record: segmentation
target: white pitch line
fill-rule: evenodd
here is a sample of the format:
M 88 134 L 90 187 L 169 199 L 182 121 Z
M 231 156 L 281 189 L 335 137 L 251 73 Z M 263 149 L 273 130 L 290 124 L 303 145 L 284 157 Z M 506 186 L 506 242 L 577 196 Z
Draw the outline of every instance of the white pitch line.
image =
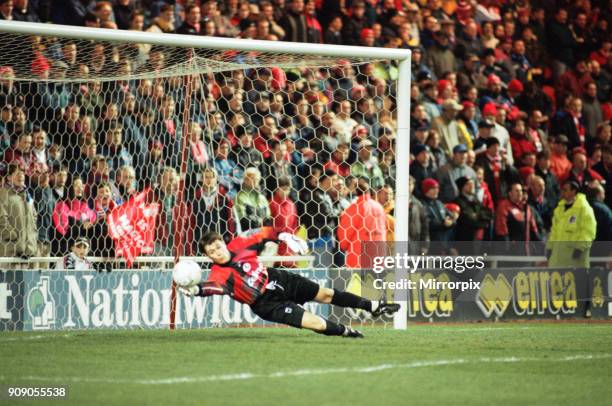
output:
M 580 355 L 575 355 L 567 356 L 562 359 L 564 361 L 581 360 L 596 359 L 596 356 L 591 354 L 589 354 L 582 357 L 578 356 Z M 579 357 L 581 358 L 576 358 Z
M 32 340 L 48 339 L 59 338 L 67 338 L 73 336 L 70 334 L 60 334 L 62 335 L 55 334 L 53 335 L 49 334 L 44 335 L 27 335 L 16 337 L 4 337 L 0 338 L 0 343 L 5 342 Z
M 153 385 L 168 385 L 186 383 L 198 383 L 263 379 L 267 379 L 308 376 L 344 373 L 370 373 L 393 369 L 410 369 L 465 364 L 496 363 L 512 363 L 541 361 L 550 362 L 565 362 L 585 360 L 607 359 L 612 358 L 612 353 L 602 354 L 585 354 L 566 356 L 559 358 L 515 357 L 505 357 L 491 358 L 485 357 L 473 359 L 460 358 L 456 359 L 421 360 L 403 364 L 385 364 L 369 367 L 353 367 L 318 369 L 306 369 L 257 374 L 253 373 L 244 373 L 202 376 L 191 376 L 157 379 L 146 379 L 126 380 L 106 378 L 80 377 L 58 377 L 26 376 L 20 377 L 10 376 L 0 376 L 0 381 L 37 381 L 71 383 L 87 383 Z
M 372 367 L 368 367 L 356 369 L 357 372 L 364 373 L 375 372 L 383 370 L 390 369 L 394 367 L 394 365 L 388 364 L 385 364 L 381 365 Z
M 456 328 L 452 327 L 446 328 L 442 327 L 439 328 L 441 332 L 447 332 L 451 333 L 458 332 L 473 332 L 488 331 L 486 332 L 493 331 L 502 331 L 511 330 L 515 331 L 518 330 L 522 330 L 533 329 L 527 326 L 517 327 L 482 327 L 466 328 L 462 327 Z

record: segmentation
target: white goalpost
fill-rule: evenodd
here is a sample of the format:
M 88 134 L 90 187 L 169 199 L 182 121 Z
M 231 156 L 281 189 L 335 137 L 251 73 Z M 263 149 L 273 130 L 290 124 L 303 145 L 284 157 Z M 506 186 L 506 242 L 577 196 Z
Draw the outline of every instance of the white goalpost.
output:
M 93 143 L 103 144 L 101 137 L 111 139 L 113 131 L 123 131 L 123 143 L 131 152 L 132 165 L 118 164 L 110 169 L 111 177 L 118 178 L 123 166 L 132 166 L 133 182 L 145 184 L 148 175 L 156 180 L 164 177 L 165 171 L 149 173 L 151 151 L 159 144 L 143 136 L 142 147 L 135 148 L 126 138 L 130 129 L 124 117 L 134 115 L 140 121 L 153 120 L 170 113 L 176 126 L 170 124 L 170 132 L 178 140 L 174 151 L 176 184 L 170 185 L 168 195 L 174 195 L 173 207 L 181 207 L 187 198 L 195 199 L 203 181 L 202 169 L 188 156 L 191 137 L 197 138 L 190 124 L 199 124 L 207 151 L 203 153 L 211 158 L 225 141 L 219 140 L 212 127 L 218 124 L 216 114 L 238 139 L 243 128 L 264 126 L 266 116 L 257 116 L 258 91 L 266 94 L 273 105 L 277 94 L 286 105 L 278 112 L 278 122 L 284 115 L 299 117 L 303 108 L 314 114 L 314 104 L 326 110 L 343 101 L 334 95 L 342 90 L 355 106 L 359 99 L 351 99 L 352 88 L 343 88 L 345 79 L 362 75 L 365 84 L 363 92 L 372 92 L 380 110 L 387 108 L 388 98 L 395 101 L 389 116 L 395 116 L 395 240 L 406 243 L 409 239 L 409 191 L 411 55 L 410 50 L 251 40 L 129 31 L 7 21 L 0 21 L 0 65 L 10 70 L 0 68 L 0 82 L 20 83 L 30 131 L 46 131 L 48 138 L 62 139 L 64 156 L 73 156 L 76 163 L 92 141 L 83 139 L 64 141 L 73 131 L 65 123 L 75 102 L 63 100 L 64 95 L 57 89 L 46 99 L 41 99 L 37 89 L 48 84 L 66 85 L 72 100 L 77 93 L 78 128 L 92 124 Z M 155 261 L 168 262 L 179 257 L 195 257 L 198 249 L 188 239 L 196 237 L 207 224 L 199 224 L 197 214 L 188 215 L 180 208 L 178 217 L 170 220 L 166 246 L 153 253 Z M 392 82 L 383 95 L 376 94 L 375 74 L 359 72 L 359 67 L 366 64 L 388 64 L 393 62 L 396 69 L 386 80 Z M 393 318 L 393 328 L 407 329 L 407 291 L 396 290 L 394 300 L 402 305 Z M 240 98 L 232 96 L 224 100 L 224 85 L 210 85 L 216 75 L 222 75 L 228 86 L 240 87 L 239 83 L 250 82 Z M 276 92 L 258 90 L 259 74 L 271 75 L 266 84 L 282 81 L 291 82 L 292 91 L 276 88 Z M 254 122 L 239 123 L 240 115 L 249 118 L 248 112 L 234 106 L 235 98 L 238 103 L 252 103 Z M 233 232 L 242 229 L 240 209 L 233 208 L 237 220 L 231 224 Z M 280 130 L 298 133 L 305 130 L 291 122 Z M 307 190 L 309 171 L 298 181 Z M 140 106 L 131 111 L 126 93 Z M 287 79 L 286 72 L 298 72 L 299 80 Z M 39 107 L 30 104 L 41 100 L 52 103 Z M 75 48 L 74 64 L 70 63 L 70 46 Z M 35 255 L 30 262 L 45 262 L 45 258 Z M 396 280 L 405 279 L 399 268 L 395 275 Z M 276 77 L 276 68 L 285 72 L 285 77 Z M 165 80 L 167 85 L 158 89 L 159 80 Z M 300 85 L 299 99 L 292 92 Z M 10 259 L 0 258 L 0 268 Z M 218 108 L 218 100 L 223 101 L 224 110 Z M 294 113 L 286 113 L 285 106 L 290 106 Z M 235 181 L 240 182 L 244 173 L 240 172 Z M 256 72 L 245 78 L 245 70 Z M 96 162 L 93 151 L 88 162 Z M 313 94 L 319 95 L 317 101 L 309 99 Z M 376 132 L 378 122 L 369 131 Z M 270 258 L 279 259 L 273 252 Z M 217 100 L 211 100 L 215 91 Z M 119 118 L 121 126 L 114 124 Z

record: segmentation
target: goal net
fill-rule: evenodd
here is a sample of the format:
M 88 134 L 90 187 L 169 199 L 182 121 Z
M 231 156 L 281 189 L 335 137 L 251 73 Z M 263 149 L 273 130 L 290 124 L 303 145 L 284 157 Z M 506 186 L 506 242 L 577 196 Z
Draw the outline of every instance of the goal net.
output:
M 339 241 L 339 218 L 356 197 L 359 177 L 366 178 L 372 194 L 400 224 L 399 235 L 407 235 L 407 210 L 394 211 L 394 190 L 407 209 L 407 188 L 396 191 L 396 149 L 404 149 L 401 168 L 407 167 L 407 144 L 409 85 L 405 51 L 239 40 L 0 22 L 0 156 L 5 189 L 20 194 L 19 173 L 25 174 L 24 193 L 35 214 L 11 212 L 17 205 L 5 205 L 1 217 L 3 232 L 19 234 L 18 243 L 4 245 L 0 254 L 0 330 L 28 329 L 164 327 L 175 321 L 177 327 L 260 324 L 250 310 L 224 297 L 190 299 L 174 295 L 169 268 L 178 257 L 189 256 L 206 263 L 197 242 L 206 231 L 215 230 L 228 240 L 241 233 L 266 225 L 297 235 L 308 241 L 310 252 L 308 258 L 282 257 L 290 254 L 284 245 L 266 247 L 267 265 L 287 267 L 326 286 L 371 296 L 381 293 L 363 290 L 362 274 L 347 267 L 346 241 Z M 122 262 L 107 259 L 118 255 L 109 231 L 108 215 L 143 190 L 157 206 L 152 242 L 128 271 Z M 368 315 L 316 305 L 310 310 L 343 322 L 370 323 Z M 88 245 L 87 261 L 78 260 L 74 251 Z

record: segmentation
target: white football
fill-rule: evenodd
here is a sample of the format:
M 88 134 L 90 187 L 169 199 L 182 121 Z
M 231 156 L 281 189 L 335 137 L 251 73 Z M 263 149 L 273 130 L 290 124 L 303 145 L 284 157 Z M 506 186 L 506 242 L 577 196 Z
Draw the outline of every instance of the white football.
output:
M 191 260 L 181 260 L 175 264 L 173 271 L 173 278 L 176 284 L 179 286 L 187 288 L 195 285 L 199 283 L 201 279 L 202 272 L 201 268 L 195 261 Z

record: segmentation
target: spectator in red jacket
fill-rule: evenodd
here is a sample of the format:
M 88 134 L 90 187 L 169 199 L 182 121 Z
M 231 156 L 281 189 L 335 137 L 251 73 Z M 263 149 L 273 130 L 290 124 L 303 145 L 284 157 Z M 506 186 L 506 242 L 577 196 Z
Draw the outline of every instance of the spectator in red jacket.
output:
M 587 69 L 587 61 L 583 60 L 577 62 L 574 68 L 563 73 L 557 83 L 557 99 L 561 99 L 564 95 L 569 94 L 575 97 L 582 97 L 586 84 L 593 81 Z
M 375 241 L 386 242 L 386 215 L 383 206 L 370 196 L 369 180 L 361 177 L 358 182 L 358 199 L 348 207 L 341 215 L 338 230 L 338 236 L 340 249 L 346 252 L 346 267 L 351 268 L 361 268 L 362 264 L 362 242 L 367 241 Z
M 553 140 L 552 145 L 552 149 L 550 157 L 550 170 L 557 179 L 565 179 L 570 170 L 572 165 L 567 156 L 567 152 L 569 140 L 565 135 L 559 135 Z
M 516 119 L 512 126 L 510 135 L 511 135 L 510 141 L 515 162 L 520 162 L 523 155 L 528 152 L 535 154 L 537 153 L 536 145 L 534 141 L 526 130 L 525 122 L 521 119 Z
M 515 182 L 510 187 L 507 194 L 507 198 L 500 201 L 497 206 L 495 217 L 495 235 L 496 239 L 504 241 L 518 241 L 522 242 L 537 241 L 541 240 L 533 210 L 527 203 L 527 197 L 521 183 Z M 528 251 L 526 246 L 515 245 L 521 251 L 513 251 L 514 254 L 525 253 Z
M 273 227 L 277 233 L 286 232 L 293 234 L 296 232 L 299 226 L 299 220 L 296 207 L 294 203 L 290 198 L 292 183 L 290 178 L 286 176 L 281 176 L 278 181 L 278 187 L 274 193 L 270 202 L 270 209 L 273 221 Z
M 279 141 L 278 134 L 279 134 L 279 130 L 277 126 L 276 121 L 272 116 L 266 116 L 263 120 L 263 124 L 260 129 L 259 134 L 255 137 L 253 142 L 256 149 L 261 152 L 265 160 L 271 156 L 271 151 L 268 144 L 269 140 L 274 140 Z
M 608 40 L 603 42 L 601 46 L 598 50 L 591 52 L 589 59 L 597 61 L 601 66 L 605 66 L 608 62 L 610 53 L 612 49 L 612 41 Z
M 321 25 L 317 19 L 316 8 L 316 0 L 305 0 L 304 14 L 306 19 L 306 23 L 308 31 L 307 37 L 309 43 L 323 43 L 323 31 Z
M 296 206 L 294 202 L 291 198 L 292 182 L 288 176 L 283 176 L 278 179 L 278 187 L 274 193 L 270 202 L 270 210 L 273 223 L 274 232 L 277 234 L 284 232 L 295 234 L 299 227 L 299 219 Z M 278 251 L 278 255 L 291 255 L 291 251 L 287 247 L 285 243 L 280 243 Z M 286 267 L 296 265 L 292 262 L 284 262 L 279 265 Z

